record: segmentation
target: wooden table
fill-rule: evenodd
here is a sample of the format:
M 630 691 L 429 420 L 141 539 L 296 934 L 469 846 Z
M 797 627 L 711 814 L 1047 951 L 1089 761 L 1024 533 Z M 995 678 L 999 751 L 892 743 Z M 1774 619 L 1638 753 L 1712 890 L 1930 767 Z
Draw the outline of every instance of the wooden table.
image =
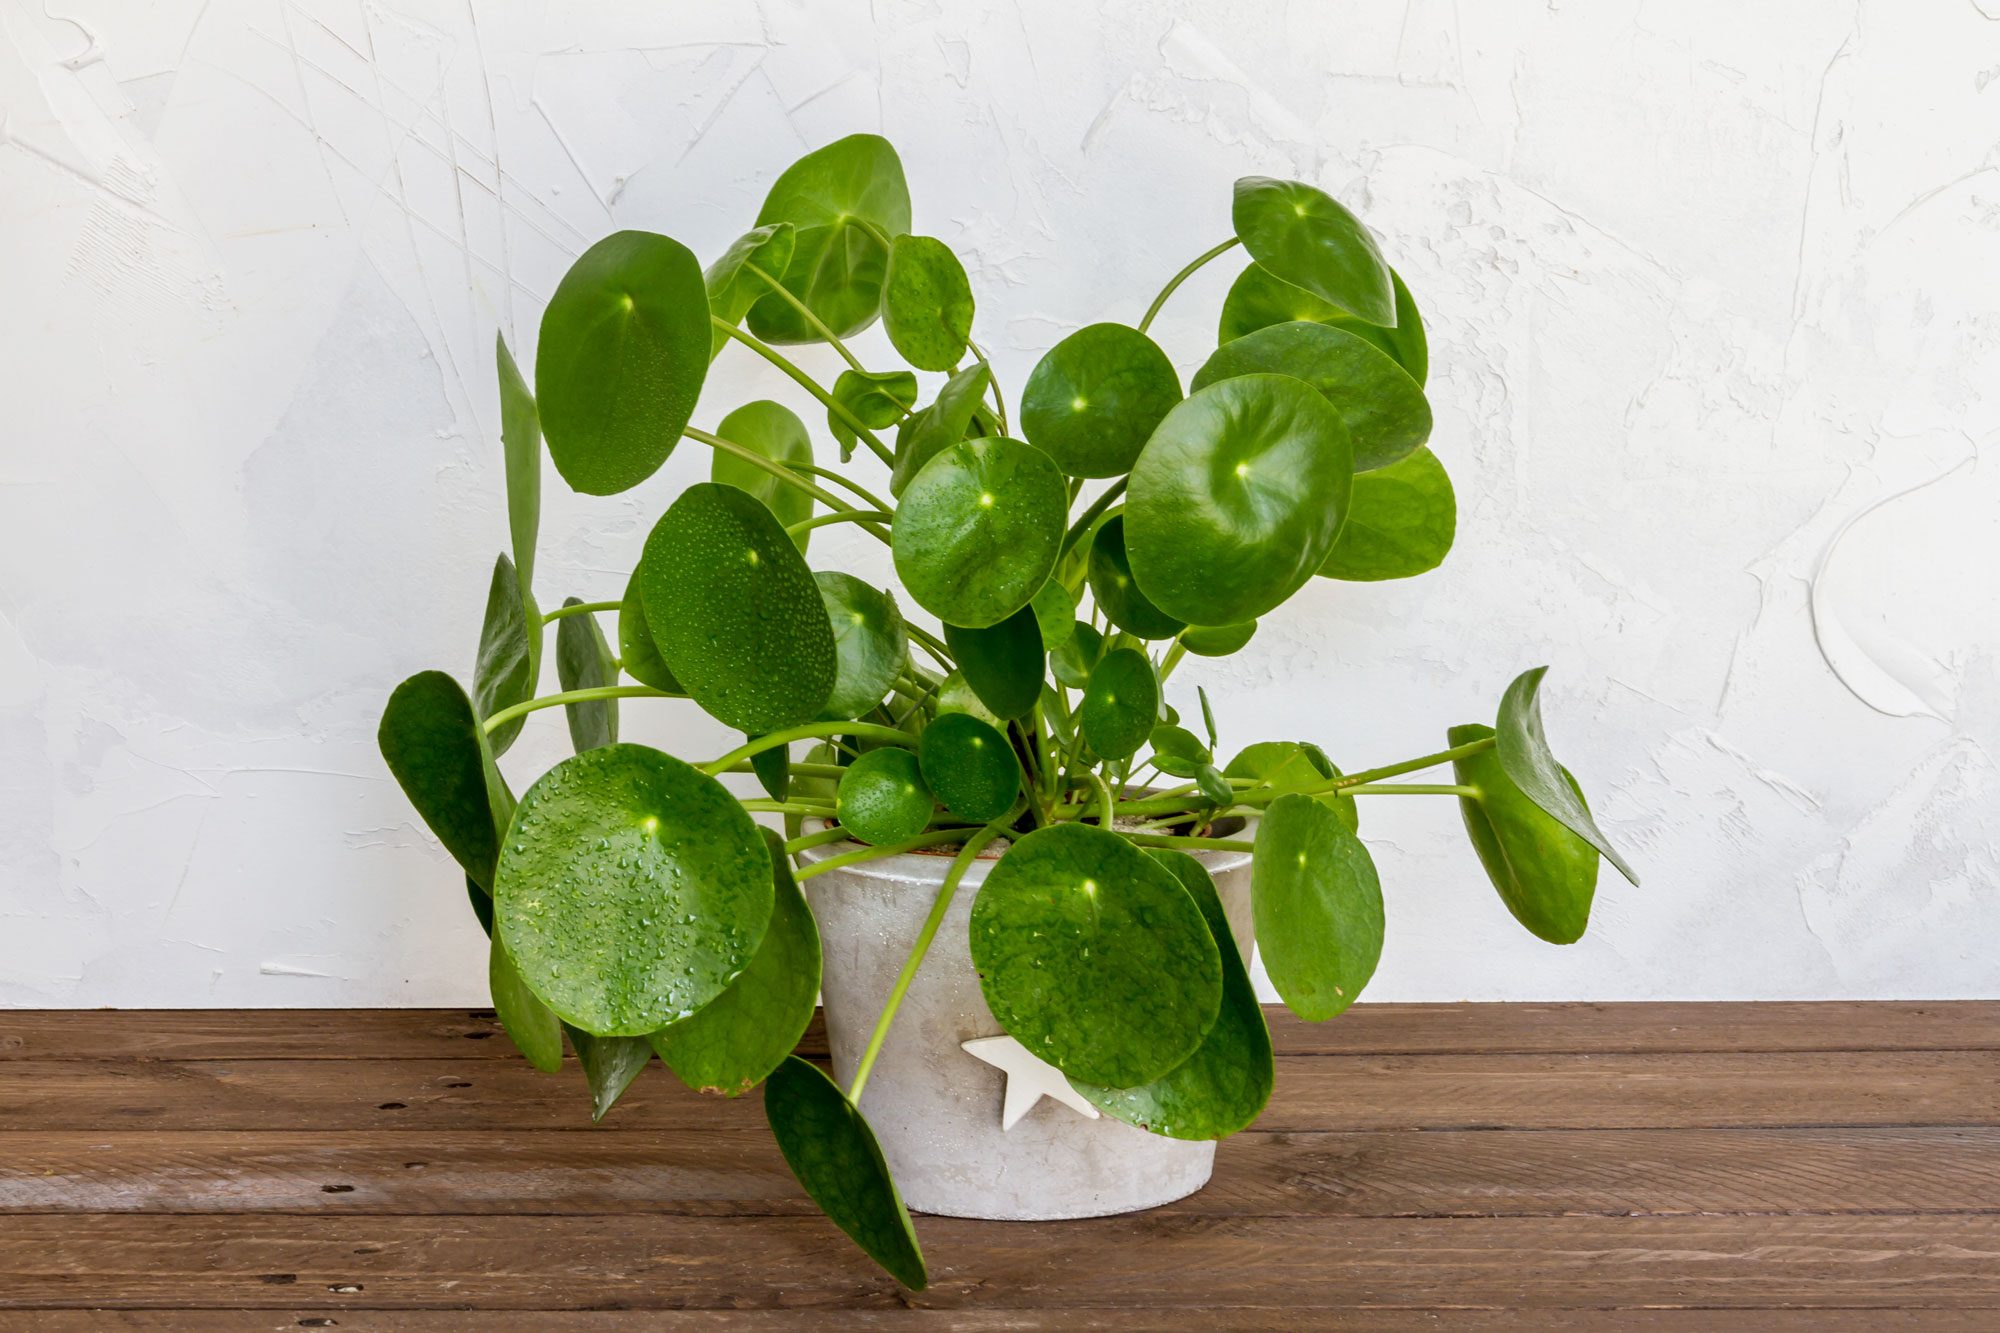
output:
M 770 1142 L 755 1095 L 733 1103 L 689 1094 L 655 1065 L 600 1128 L 589 1127 L 579 1072 L 540 1077 L 514 1056 L 489 1014 L 456 1011 L 0 1012 L 0 1329 L 83 1329 L 600 1330 L 657 1327 L 661 1310 L 697 1311 L 696 1327 L 872 1327 L 914 1319 L 958 1327 L 1345 1327 L 1399 1329 L 2000 1329 L 2000 1002 L 1999 1003 L 1364 1006 L 1316 1028 L 1272 1013 L 1280 1060 L 1278 1095 L 1257 1128 L 1223 1144 L 1213 1185 L 1184 1203 L 1129 1217 L 1054 1225 L 918 1219 L 933 1286 L 911 1297 L 878 1272 L 802 1197 Z

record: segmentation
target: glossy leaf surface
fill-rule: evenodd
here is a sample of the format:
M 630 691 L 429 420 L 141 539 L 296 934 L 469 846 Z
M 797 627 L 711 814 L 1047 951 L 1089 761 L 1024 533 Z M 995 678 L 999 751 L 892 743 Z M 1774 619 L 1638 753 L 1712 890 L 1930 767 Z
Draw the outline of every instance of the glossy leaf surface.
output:
M 1388 267 L 1368 230 L 1352 213 L 1321 190 L 1301 182 L 1249 176 L 1236 181 L 1232 211 L 1235 232 L 1257 264 L 1282 281 L 1304 289 L 1340 309 L 1375 325 L 1394 326 L 1396 319 L 1393 286 Z
M 930 237 L 903 235 L 895 237 L 890 248 L 882 305 L 885 328 L 893 347 L 916 369 L 928 371 L 950 371 L 965 355 L 974 315 L 974 297 L 961 262 L 943 242 Z
M 1030 604 L 1038 624 L 1043 650 L 1052 651 L 1070 638 L 1074 630 L 1076 606 L 1075 599 L 1062 583 L 1052 576 L 1032 598 Z
M 910 202 L 902 165 L 893 147 L 878 135 L 850 135 L 800 158 L 775 181 L 755 221 L 760 226 L 789 221 L 796 230 L 795 248 L 780 280 L 836 335 L 844 338 L 874 322 L 880 306 L 888 252 L 880 236 L 894 237 L 910 231 Z M 760 298 L 749 310 L 749 328 L 760 338 L 779 343 L 815 342 L 820 336 L 787 301 L 773 292 Z
M 803 422 L 791 410 L 772 400 L 755 400 L 735 409 L 722 419 L 714 433 L 769 460 L 786 466 L 813 462 L 812 444 Z M 814 502 L 811 496 L 742 458 L 717 449 L 711 453 L 710 480 L 746 491 L 770 509 L 782 527 L 799 523 L 813 516 Z M 811 531 L 797 533 L 792 540 L 803 552 Z
M 497 558 L 489 589 L 475 665 L 472 698 L 481 722 L 496 712 L 533 697 L 539 676 L 540 615 L 531 597 L 522 588 L 512 561 L 504 554 Z M 497 728 L 487 737 L 494 756 L 503 755 L 523 729 L 526 717 L 518 717 Z
M 565 1023 L 564 1031 L 576 1051 L 591 1094 L 593 1122 L 601 1121 L 621 1096 L 645 1069 L 654 1054 L 649 1043 L 644 1037 L 621 1036 L 599 1037 Z
M 1152 733 L 1160 711 L 1160 687 L 1157 674 L 1146 654 L 1134 648 L 1122 647 L 1107 652 L 1091 672 L 1078 715 L 1082 735 L 1096 754 L 1107 759 L 1123 759 L 1137 752 Z
M 1524 673 L 1511 683 L 1502 700 L 1497 723 L 1497 754 L 1509 778 L 1531 801 L 1600 852 L 1631 884 L 1638 885 L 1637 875 L 1612 846 L 1593 819 L 1573 780 L 1553 757 L 1545 739 L 1537 694 L 1548 667 L 1537 667 Z
M 993 715 L 1007 721 L 1027 714 L 1039 699 L 1044 665 L 1039 623 L 1031 606 L 1023 606 L 1005 619 L 986 628 L 972 629 L 946 623 L 945 640 L 965 679 Z
M 1372 976 L 1381 953 L 1384 925 L 1382 896 L 1372 859 L 1356 835 L 1327 806 L 1304 795 L 1281 796 L 1270 804 L 1258 826 L 1252 874 L 1252 900 L 1257 946 L 1272 984 L 1289 1009 L 1308 1021 L 1324 1021 L 1348 1008 Z
M 392 774 L 434 835 L 477 885 L 491 891 L 501 832 L 512 813 L 512 802 L 492 763 L 472 703 L 458 683 L 444 672 L 426 671 L 406 679 L 391 695 L 378 728 L 378 744 Z
M 622 672 L 643 684 L 677 695 L 685 695 L 686 691 L 661 656 L 645 615 L 639 572 L 636 568 L 627 585 L 621 604 L 618 626 Z
M 1442 465 L 1428 448 L 1420 448 L 1392 465 L 1356 475 L 1346 521 L 1319 572 L 1321 576 L 1351 581 L 1372 581 L 1411 577 L 1437 567 L 1453 545 L 1457 514 L 1454 490 Z
M 892 595 L 844 572 L 821 571 L 814 574 L 829 617 L 835 642 L 837 663 L 834 687 L 821 713 L 828 720 L 857 719 L 882 701 L 909 658 L 905 623 Z
M 1431 409 L 1420 387 L 1397 363 L 1368 341 L 1342 328 L 1307 322 L 1292 322 L 1268 327 L 1221 346 L 1196 373 L 1191 384 L 1197 390 L 1227 378 L 1256 372 L 1289 375 L 1314 385 L 1335 409 L 1349 433 L 1355 470 L 1363 472 L 1389 465 L 1407 456 L 1429 438 L 1432 427 Z
M 1459 805 L 1469 838 L 1489 878 L 1512 915 L 1533 934 L 1554 944 L 1569 944 L 1581 938 L 1588 925 L 1601 860 L 1598 850 L 1547 813 L 1512 781 L 1495 749 L 1454 761 L 1455 782 L 1480 790 L 1479 799 L 1460 798 Z M 1448 741 L 1455 747 L 1495 735 L 1492 729 L 1479 724 L 1451 728 Z M 1561 777 L 1580 802 L 1581 798 L 1565 769 Z
M 493 1007 L 509 1039 L 533 1067 L 546 1074 L 560 1070 L 563 1056 L 563 1027 L 555 1015 L 529 988 L 519 975 L 500 940 L 494 939 L 489 944 L 489 989 Z
M 990 381 L 990 372 L 982 362 L 951 376 L 931 405 L 916 413 L 899 429 L 891 477 L 891 497 L 901 498 L 910 483 L 935 456 L 966 438 Z
M 1066 474 L 1082 477 L 1112 477 L 1128 472 L 1160 419 L 1181 399 L 1180 381 L 1170 360 L 1146 334 L 1125 325 L 1100 322 L 1076 331 L 1051 348 L 1031 373 L 1021 395 L 1021 429 L 1029 441 L 1050 454 Z
M 723 255 L 704 272 L 704 282 L 712 315 L 732 326 L 740 325 L 753 304 L 771 291 L 760 272 L 775 279 L 786 272 L 795 248 L 796 230 L 789 223 L 781 222 L 755 228 L 733 242 Z M 712 328 L 711 359 L 731 340 L 722 330 Z
M 1200 767 L 1210 762 L 1210 751 L 1196 736 L 1181 726 L 1163 723 L 1154 727 L 1149 738 L 1153 762 L 1163 773 L 1183 778 L 1192 778 Z
M 1021 786 L 1020 762 L 1005 735 L 985 721 L 963 712 L 939 715 L 923 732 L 918 753 L 922 772 L 928 786 L 945 808 L 962 821 L 984 823 L 1001 817 L 1012 806 Z
M 1179 640 L 1187 651 L 1198 656 L 1217 657 L 1230 655 L 1244 647 L 1256 633 L 1257 621 L 1253 619 L 1233 625 L 1221 626 L 1191 626 L 1181 632 Z
M 1138 585 L 1132 574 L 1126 543 L 1125 520 L 1122 514 L 1113 514 L 1100 525 L 1091 540 L 1088 570 L 1088 581 L 1096 603 L 1113 626 L 1142 639 L 1169 639 L 1186 628 L 1186 623 L 1161 611 Z
M 1072 689 L 1083 689 L 1087 684 L 1090 673 L 1103 654 L 1103 636 L 1090 624 L 1080 620 L 1075 622 L 1069 637 L 1049 653 L 1051 674 L 1063 685 Z
M 1291 286 L 1252 262 L 1235 281 L 1223 303 L 1217 343 L 1225 343 L 1271 325 L 1302 320 L 1334 325 L 1364 338 L 1388 354 L 1422 387 L 1427 381 L 1428 351 L 1421 317 L 1406 286 L 1394 269 L 1391 273 L 1397 319 L 1394 327 L 1384 327 L 1356 318 L 1299 287 Z
M 1301 786 L 1340 776 L 1340 772 L 1316 746 L 1287 741 L 1265 741 L 1252 744 L 1237 754 L 1224 769 L 1225 777 L 1250 779 L 1276 789 Z M 1326 792 L 1312 797 L 1331 808 L 1350 831 L 1358 831 L 1359 817 L 1357 802 L 1353 796 Z
M 878 846 L 901 842 L 920 834 L 928 825 L 936 803 L 921 772 L 918 756 L 898 747 L 885 747 L 865 752 L 847 766 L 837 788 L 837 820 L 855 839 Z
M 616 684 L 619 668 L 593 613 L 568 614 L 557 621 L 557 666 L 559 686 L 564 692 Z M 566 704 L 564 708 L 573 748 L 578 752 L 616 742 L 618 733 L 618 701 L 614 698 Z M 582 604 L 574 597 L 565 600 L 565 607 Z
M 919 604 L 948 624 L 974 629 L 994 625 L 1026 606 L 1049 577 L 1061 545 L 1069 499 L 1062 476 L 1048 456 L 1031 445 L 1004 438 L 970 440 L 951 446 L 931 459 L 903 493 L 892 528 L 894 564 L 905 587 Z

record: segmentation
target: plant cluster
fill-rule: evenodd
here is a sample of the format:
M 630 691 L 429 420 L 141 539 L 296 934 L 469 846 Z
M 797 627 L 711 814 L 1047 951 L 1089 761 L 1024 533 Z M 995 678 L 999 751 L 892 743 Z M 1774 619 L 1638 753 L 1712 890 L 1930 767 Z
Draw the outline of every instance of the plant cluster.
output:
M 389 698 L 379 736 L 390 770 L 463 872 L 490 944 L 491 997 L 509 1036 L 538 1069 L 558 1069 L 566 1038 L 585 1068 L 599 1117 L 655 1054 L 691 1088 L 735 1096 L 762 1082 L 770 1128 L 802 1186 L 861 1247 L 908 1287 L 925 1282 L 917 1239 L 858 1102 L 878 1050 L 968 865 L 992 844 L 1006 847 L 975 898 L 970 945 L 992 1014 L 1107 1113 L 1161 1135 L 1217 1139 L 1251 1123 L 1273 1087 L 1272 1043 L 1211 879 L 1190 851 L 1252 848 L 1255 939 L 1280 998 L 1309 1021 L 1338 1015 L 1368 983 L 1383 944 L 1384 900 L 1358 825 L 1362 797 L 1432 794 L 1456 799 L 1476 854 L 1514 917 L 1542 939 L 1569 943 L 1584 931 L 1601 856 L 1629 875 L 1543 739 L 1534 669 L 1507 689 L 1493 724 L 1453 727 L 1436 752 L 1347 773 L 1306 741 L 1260 741 L 1223 758 L 1205 694 L 1193 726 L 1163 696 L 1184 655 L 1225 656 L 1310 579 L 1400 579 L 1436 566 L 1454 537 L 1454 493 L 1429 439 L 1426 337 L 1413 297 L 1354 215 L 1312 185 L 1254 177 L 1235 183 L 1232 236 L 1175 274 L 1137 323 L 1095 322 L 1058 342 L 1028 376 L 1012 414 L 973 332 L 974 299 L 962 264 L 940 240 L 916 233 L 901 161 L 884 139 L 855 135 L 804 156 L 777 178 L 752 228 L 707 267 L 667 235 L 621 231 L 585 251 L 556 288 L 540 326 L 532 391 L 502 340 L 497 352 L 512 553 L 496 561 L 470 692 L 441 671 L 412 676 Z M 799 881 L 877 857 L 956 847 L 941 890 L 847 1088 L 792 1053 L 812 1013 L 821 970 L 818 934 Z M 657 520 L 621 598 L 542 610 L 532 587 L 543 450 L 575 491 L 608 496 L 643 482 L 685 438 L 712 451 L 712 480 L 688 487 Z M 1188 274 L 1240 244 L 1250 260 L 1222 303 L 1217 347 L 1186 384 L 1146 330 Z M 762 399 L 692 425 L 707 369 L 732 344 L 771 365 L 823 405 L 839 468 L 792 410 Z M 617 739 L 621 700 L 684 699 L 746 737 L 740 747 L 696 763 Z M 494 764 L 536 709 L 563 707 L 576 751 L 515 797 Z M 909 606 L 888 590 L 806 561 L 815 530 L 848 523 L 887 545 Z M 879 320 L 906 367 L 870 368 L 844 340 Z M 827 343 L 846 367 L 825 386 L 777 349 Z M 559 691 L 537 696 L 551 626 Z M 753 773 L 764 795 L 739 798 L 718 777 Z M 1394 781 L 1448 764 L 1449 783 Z

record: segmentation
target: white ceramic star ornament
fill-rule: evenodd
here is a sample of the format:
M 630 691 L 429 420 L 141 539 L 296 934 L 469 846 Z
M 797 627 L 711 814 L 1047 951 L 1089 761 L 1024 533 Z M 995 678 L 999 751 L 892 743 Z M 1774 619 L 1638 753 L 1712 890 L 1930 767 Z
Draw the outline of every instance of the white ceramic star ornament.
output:
M 1001 1035 L 962 1042 L 962 1049 L 979 1060 L 1002 1070 L 1006 1077 L 1001 1123 L 1003 1132 L 1010 1131 L 1044 1096 L 1053 1099 L 1090 1119 L 1100 1118 L 1100 1110 L 1075 1091 L 1061 1071 L 1037 1057 L 1011 1036 Z

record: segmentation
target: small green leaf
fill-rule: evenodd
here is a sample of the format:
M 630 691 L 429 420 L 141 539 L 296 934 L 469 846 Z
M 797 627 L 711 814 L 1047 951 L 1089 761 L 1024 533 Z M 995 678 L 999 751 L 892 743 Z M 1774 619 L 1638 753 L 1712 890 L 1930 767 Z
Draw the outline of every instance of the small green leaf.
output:
M 822 593 L 791 539 L 763 503 L 733 487 L 708 483 L 689 486 L 661 518 L 647 540 L 638 575 L 646 622 L 671 672 L 705 711 L 728 726 L 757 736 L 818 717 L 833 690 L 838 656 Z
M 1479 790 L 1477 799 L 1461 798 L 1459 804 L 1469 838 L 1488 876 L 1512 915 L 1535 936 L 1555 944 L 1573 943 L 1585 933 L 1599 872 L 1600 852 L 1546 812 L 1512 781 L 1497 750 L 1490 749 L 1453 762 L 1456 782 Z M 1494 736 L 1494 730 L 1479 724 L 1453 727 L 1447 735 L 1453 748 Z M 1566 770 L 1561 770 L 1562 779 L 1580 802 L 1581 795 Z
M 1050 578 L 1029 602 L 1039 629 L 1043 650 L 1052 651 L 1068 641 L 1074 631 L 1076 606 L 1075 600 L 1068 589 L 1055 578 Z
M 508 1037 L 533 1067 L 545 1073 L 556 1073 L 561 1067 L 563 1055 L 562 1027 L 555 1014 L 535 996 L 518 974 L 501 941 L 493 939 L 489 949 L 489 988 L 494 1008 Z
M 692 252 L 666 236 L 623 230 L 594 244 L 572 265 L 551 298 L 540 327 L 535 387 L 542 426 L 555 467 L 575 491 L 596 495 L 616 494 L 650 477 L 673 451 L 693 411 L 711 359 L 712 334 L 702 272 Z
M 557 668 L 560 687 L 564 692 L 617 684 L 619 668 L 594 614 L 580 613 L 566 616 L 557 621 Z M 618 700 L 602 699 L 564 705 L 566 718 L 574 749 L 578 752 L 616 742 L 618 734 Z M 566 598 L 565 606 L 581 605 L 580 599 Z
M 523 795 L 501 850 L 495 892 L 497 931 L 525 982 L 565 1021 L 594 1035 L 643 1036 L 706 1006 L 749 963 L 771 914 L 772 872 L 764 842 L 751 818 L 720 783 L 675 758 L 640 745 L 618 744 L 587 751 L 557 764 Z
M 1209 698 L 1204 687 L 1197 685 L 1197 693 L 1203 717 L 1205 733 L 1212 748 L 1217 742 L 1217 727 Z
M 1286 1005 L 1301 1018 L 1319 1022 L 1339 1014 L 1354 1001 L 1375 971 L 1383 941 L 1383 905 L 1376 870 L 1362 842 L 1328 807 L 1306 796 L 1293 794 L 1272 801 L 1258 827 L 1252 873 L 1252 902 L 1257 944 L 1271 982 Z
M 1538 690 L 1547 670 L 1546 666 L 1528 670 L 1511 683 L 1502 700 L 1497 725 L 1497 751 L 1501 765 L 1515 785 L 1535 804 L 1596 849 L 1634 886 L 1640 881 L 1597 826 L 1572 780 L 1549 752 L 1539 709 Z
M 497 558 L 489 590 L 476 661 L 472 696 L 478 718 L 483 721 L 494 713 L 533 697 L 538 681 L 541 634 L 540 613 L 519 582 L 513 563 L 504 553 Z M 503 755 L 523 729 L 525 715 L 505 723 L 491 733 L 488 739 L 494 756 Z
M 917 377 L 910 371 L 868 372 L 849 369 L 838 375 L 832 390 L 832 398 L 872 431 L 897 426 L 914 406 L 918 395 Z M 842 463 L 850 460 L 860 437 L 840 412 L 828 409 L 829 428 L 840 447 Z
M 496 355 L 511 548 L 521 587 L 526 591 L 532 588 L 539 518 L 541 471 L 541 430 L 535 400 L 502 336 L 496 333 Z
M 622 671 L 641 683 L 676 695 L 685 695 L 686 691 L 661 656 L 657 644 L 645 618 L 639 573 L 636 569 L 627 585 L 621 605 L 618 625 Z
M 1211 761 L 1210 750 L 1195 736 L 1183 727 L 1170 724 L 1161 724 L 1153 728 L 1150 738 L 1153 753 L 1152 761 L 1163 773 L 1184 778 L 1192 778 L 1198 769 Z
M 1125 646 L 1108 651 L 1092 671 L 1079 710 L 1079 724 L 1084 737 L 1095 753 L 1107 759 L 1122 759 L 1134 754 L 1152 733 L 1162 704 L 1157 673 L 1145 653 Z
M 1268 327 L 1219 347 L 1191 380 L 1195 391 L 1240 374 L 1265 373 L 1287 374 L 1310 384 L 1324 396 L 1340 416 L 1352 443 L 1354 469 L 1364 472 L 1394 464 L 1425 443 L 1432 430 L 1432 413 L 1422 390 L 1404 370 L 1374 344 L 1345 329 L 1309 322 L 1293 322 Z
M 930 371 L 949 371 L 965 356 L 974 314 L 973 294 L 961 263 L 945 243 L 929 237 L 902 234 L 892 240 L 882 301 L 883 322 L 892 345 L 916 369 Z
M 406 679 L 391 694 L 378 729 L 378 745 L 392 773 L 429 828 L 477 886 L 490 893 L 501 833 L 513 811 L 513 802 L 493 763 L 471 701 L 452 676 L 429 670 Z
M 1111 831 L 1076 823 L 1058 823 L 1037 829 L 1016 841 L 987 876 L 973 905 L 970 949 L 988 1007 L 1010 1035 L 1068 1076 L 1119 1089 L 1155 1081 L 1190 1057 L 1216 1020 L 1223 992 L 1220 952 L 1198 906 L 1172 873 Z
M 956 373 L 947 381 L 932 404 L 913 415 L 899 428 L 890 483 L 891 496 L 900 499 L 911 482 L 936 455 L 967 437 L 990 382 L 990 372 L 983 362 Z
M 1069 637 L 1049 653 L 1050 668 L 1057 681 L 1068 688 L 1081 689 L 1087 686 L 1089 675 L 1103 653 L 1103 637 L 1092 625 L 1080 620 L 1075 622 Z
M 1304 289 L 1340 309 L 1373 324 L 1393 327 L 1397 321 L 1391 272 L 1366 228 L 1353 214 L 1321 190 L 1301 182 L 1247 176 L 1236 182 L 1232 213 L 1236 233 L 1255 262 L 1280 280 Z
M 796 233 L 790 222 L 781 222 L 755 228 L 737 239 L 719 259 L 704 272 L 704 283 L 712 314 L 733 327 L 740 324 L 753 304 L 769 293 L 769 286 L 756 270 L 775 279 L 785 272 L 795 249 Z M 732 339 L 720 329 L 712 329 L 711 360 Z
M 1005 619 L 987 628 L 973 629 L 947 623 L 944 628 L 946 642 L 965 679 L 994 716 L 1006 721 L 1026 715 L 1039 699 L 1045 662 L 1038 620 L 1031 606 L 1023 606 Z
M 857 840 L 878 846 L 903 842 L 923 832 L 928 827 L 936 802 L 923 777 L 917 756 L 904 748 L 886 747 L 866 752 L 850 764 L 837 784 L 837 821 Z
M 821 976 L 821 946 L 816 924 L 783 852 L 782 840 L 768 828 L 764 832 L 774 872 L 774 904 L 769 928 L 747 968 L 714 1000 L 688 1018 L 651 1035 L 650 1042 L 664 1063 L 685 1083 L 699 1091 L 736 1097 L 762 1081 L 798 1043 L 814 1013 Z
M 1292 741 L 1263 741 L 1248 746 L 1229 762 L 1224 771 L 1226 777 L 1252 780 L 1277 789 L 1299 786 L 1341 776 L 1340 770 L 1331 763 L 1317 746 Z M 1333 792 L 1317 795 L 1313 798 L 1330 807 L 1350 831 L 1358 831 L 1359 817 L 1357 802 L 1353 796 Z
M 990 724 L 965 712 L 939 715 L 923 732 L 919 749 L 920 770 L 934 795 L 955 816 L 970 823 L 983 823 L 999 818 L 1011 808 L 1019 791 L 1022 776 L 1019 760 L 1005 736 Z
M 876 1262 L 908 1289 L 920 1291 L 928 1284 L 925 1266 L 914 1230 L 875 1138 L 865 1119 L 829 1078 L 816 1067 L 795 1056 L 787 1056 L 765 1081 L 764 1106 L 771 1130 L 794 1176 L 824 1213 Z
M 1078 1091 L 1107 1114 L 1156 1134 L 1187 1140 L 1220 1139 L 1252 1124 L 1269 1100 L 1276 1079 L 1272 1043 L 1255 991 L 1212 880 L 1198 861 L 1183 852 L 1162 849 L 1149 852 L 1177 878 L 1200 909 L 1219 952 L 1222 974 L 1222 996 L 1216 1020 L 1192 1055 L 1160 1078 L 1138 1087 L 1118 1089 L 1087 1083 L 1074 1084 Z
M 757 400 L 735 409 L 719 422 L 715 434 L 774 462 L 788 466 L 813 461 L 812 446 L 804 424 L 792 411 L 775 401 Z M 769 508 L 782 526 L 788 527 L 811 518 L 815 506 L 811 496 L 757 466 L 729 453 L 719 450 L 712 451 L 711 481 L 731 485 L 751 495 Z M 801 551 L 806 550 L 810 530 L 796 534 L 792 539 Z
M 1212 763 L 1205 763 L 1196 768 L 1194 775 L 1200 795 L 1215 807 L 1228 807 L 1234 803 L 1234 791 L 1225 774 Z
M 1063 539 L 1068 497 L 1062 476 L 1048 456 L 1029 444 L 1002 438 L 963 441 L 934 456 L 903 493 L 892 528 L 894 562 L 899 577 L 917 603 L 949 624 L 975 629 L 994 625 L 1026 606 L 1050 576 Z
M 1031 373 L 1021 398 L 1021 428 L 1029 441 L 1050 454 L 1065 473 L 1080 477 L 1113 477 L 1129 471 L 1156 425 L 1181 398 L 1180 381 L 1169 358 L 1142 332 L 1117 323 L 1092 324 L 1066 337 L 1046 354 Z
M 1165 639 L 1180 633 L 1187 625 L 1161 611 L 1140 588 L 1132 576 L 1125 539 L 1125 521 L 1122 513 L 1115 513 L 1099 526 L 1091 541 L 1088 578 L 1093 597 L 1112 625 L 1141 639 Z
M 1319 572 L 1320 576 L 1352 581 L 1372 581 L 1416 576 L 1440 565 L 1455 537 L 1456 503 L 1451 483 L 1440 462 L 1428 448 L 1420 448 L 1401 461 L 1355 477 L 1347 519 Z
M 834 687 L 820 716 L 828 721 L 857 719 L 881 702 L 908 661 L 907 629 L 893 596 L 843 572 L 821 572 L 814 575 L 829 616 L 835 642 L 837 663 Z
M 1422 387 L 1427 380 L 1428 352 L 1422 321 L 1409 291 L 1398 274 L 1391 270 L 1396 312 L 1395 327 L 1384 327 L 1356 318 L 1300 288 L 1290 285 L 1252 262 L 1233 284 L 1223 304 L 1217 342 L 1226 343 L 1274 324 L 1303 320 L 1334 325 L 1361 336 L 1387 353 Z
M 1234 625 L 1209 627 L 1191 626 L 1180 632 L 1179 641 L 1188 651 L 1198 656 L 1220 657 L 1232 654 L 1247 644 L 1258 628 L 1255 619 Z
M 880 136 L 859 134 L 842 138 L 797 160 L 775 181 L 756 219 L 759 226 L 789 221 L 796 229 L 795 248 L 781 276 L 782 284 L 839 337 L 848 337 L 875 321 L 880 307 L 888 252 L 878 234 L 895 237 L 910 231 L 911 211 L 904 171 L 894 148 Z M 749 309 L 750 331 L 768 341 L 782 343 L 815 342 L 821 337 L 782 296 L 768 292 Z
M 600 1121 L 651 1060 L 654 1051 L 645 1037 L 623 1036 L 596 1036 L 565 1023 L 564 1029 L 577 1053 L 592 1095 L 592 1122 Z

